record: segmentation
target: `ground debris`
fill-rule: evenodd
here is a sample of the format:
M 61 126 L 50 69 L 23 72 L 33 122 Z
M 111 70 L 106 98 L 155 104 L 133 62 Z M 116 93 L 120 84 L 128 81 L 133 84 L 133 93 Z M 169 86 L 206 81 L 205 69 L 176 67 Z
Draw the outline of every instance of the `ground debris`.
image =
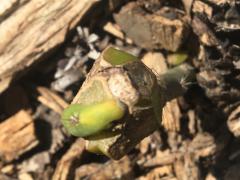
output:
M 171 174 L 173 174 L 173 170 L 172 166 L 168 165 L 169 166 L 163 166 L 154 168 L 154 169 L 149 172 L 144 176 L 139 177 L 138 180 L 142 180 L 157 179 L 165 179 L 163 180 L 170 179 L 172 180 L 177 179 Z
M 50 155 L 47 151 L 43 151 L 43 152 L 38 153 L 34 155 L 29 159 L 24 161 L 24 162 L 19 165 L 18 165 L 17 169 L 19 169 L 19 173 L 24 173 L 37 172 L 41 173 L 45 171 L 46 166 L 50 164 Z
M 84 178 L 93 180 L 96 179 L 124 179 L 129 180 L 133 179 L 134 175 L 132 170 L 131 167 L 131 162 L 129 158 L 127 157 L 125 157 L 118 161 L 115 161 L 111 160 L 103 164 L 99 164 L 95 163 L 84 165 L 76 169 L 76 171 L 75 180 L 86 179 Z
M 149 49 L 155 49 L 164 48 L 171 51 L 175 51 L 178 50 L 185 40 L 189 32 L 187 21 L 182 13 L 178 10 L 168 7 L 161 8 L 159 11 L 153 14 L 148 14 L 142 9 L 134 3 L 129 3 L 128 5 L 124 6 L 121 10 L 115 17 L 117 23 L 127 35 L 131 39 L 138 45 L 141 47 Z M 135 30 L 138 29 L 138 31 Z
M 228 127 L 230 131 L 235 135 L 233 136 L 239 137 L 240 135 L 240 106 L 239 106 L 234 110 L 232 111 L 228 118 Z
M 22 110 L 17 113 L 4 121 L 0 124 L 0 155 L 3 160 L 8 162 L 18 158 L 19 156 L 37 146 L 38 144 L 38 140 L 36 136 L 35 135 L 35 129 L 34 125 L 33 120 L 29 114 L 26 111 Z M 21 139 L 21 141 L 18 140 Z
M 69 104 L 66 102 L 59 96 L 52 91 L 44 87 L 38 87 L 37 89 L 40 94 L 40 96 L 38 98 L 39 101 L 43 104 L 51 109 L 57 113 L 61 114 L 64 108 L 66 108 Z
M 54 180 L 64 180 L 73 179 L 74 175 L 74 163 L 77 161 L 79 161 L 84 150 L 85 146 L 85 141 L 82 139 L 78 139 L 70 148 L 66 154 L 64 154 L 64 155 L 58 163 L 56 169 L 52 178 Z
M 162 120 L 162 124 L 164 127 L 166 131 L 173 131 L 177 132 L 180 131 L 180 119 L 181 115 L 178 103 L 177 104 L 177 99 L 174 99 L 169 102 L 167 102 L 163 109 Z

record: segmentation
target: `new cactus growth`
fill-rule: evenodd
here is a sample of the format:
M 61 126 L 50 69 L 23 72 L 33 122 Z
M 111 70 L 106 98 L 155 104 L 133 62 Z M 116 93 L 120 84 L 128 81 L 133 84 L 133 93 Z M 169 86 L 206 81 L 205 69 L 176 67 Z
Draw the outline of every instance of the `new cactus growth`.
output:
M 84 137 L 87 141 L 87 149 L 93 152 L 102 153 L 114 159 L 119 159 L 133 148 L 144 138 L 149 135 L 158 128 L 161 123 L 162 113 L 162 109 L 166 102 L 183 94 L 186 89 L 188 84 L 194 80 L 194 72 L 190 65 L 184 64 L 170 70 L 166 73 L 162 75 L 156 75 L 136 57 L 132 55 L 112 47 L 105 49 L 95 63 L 84 83 L 73 101 L 71 106 L 65 110 L 62 116 L 62 121 L 64 125 L 70 133 L 76 136 Z M 121 119 L 115 123 L 112 122 Z
M 62 115 L 62 123 L 69 133 L 75 136 L 82 137 L 88 136 L 96 133 L 104 129 L 106 129 L 111 122 L 122 118 L 124 114 L 124 105 L 119 102 L 116 100 L 108 100 L 98 103 L 94 103 L 89 105 L 73 104 L 69 106 L 69 107 L 65 109 Z
M 122 65 L 138 59 L 138 58 L 130 54 L 120 50 L 115 49 L 112 47 L 111 47 L 107 49 L 103 55 L 104 60 L 105 60 L 111 64 L 112 65 Z

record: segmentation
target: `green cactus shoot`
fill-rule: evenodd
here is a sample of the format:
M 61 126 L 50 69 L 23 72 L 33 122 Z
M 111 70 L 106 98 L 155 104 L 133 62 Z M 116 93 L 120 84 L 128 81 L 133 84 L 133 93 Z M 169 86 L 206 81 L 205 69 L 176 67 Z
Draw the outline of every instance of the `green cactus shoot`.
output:
M 74 104 L 70 105 L 69 107 L 65 109 L 62 115 L 62 123 L 69 133 L 75 136 L 82 137 L 88 136 L 96 133 L 102 130 L 107 128 L 110 123 L 115 120 L 121 119 L 124 115 L 124 107 L 121 103 L 116 100 L 108 100 L 101 102 L 88 105 Z

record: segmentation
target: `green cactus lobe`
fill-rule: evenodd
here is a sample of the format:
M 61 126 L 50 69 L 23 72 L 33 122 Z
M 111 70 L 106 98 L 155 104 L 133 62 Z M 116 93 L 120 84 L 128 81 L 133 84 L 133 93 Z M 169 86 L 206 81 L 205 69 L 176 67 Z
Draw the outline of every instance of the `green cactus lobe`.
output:
M 110 47 L 111 48 L 108 48 L 105 52 L 104 50 L 103 56 L 104 60 L 108 62 L 109 63 L 114 66 L 115 65 L 122 65 L 130 62 L 133 61 L 137 60 L 138 58 L 130 54 L 120 50 Z
M 95 134 L 95 133 L 99 132 L 107 127 L 112 121 L 120 119 L 124 116 L 124 109 L 123 105 L 115 100 L 108 100 L 101 102 L 88 105 L 73 104 L 69 106 L 69 107 L 65 109 L 62 115 L 62 122 L 64 126 L 70 134 L 80 137 L 84 137 Z

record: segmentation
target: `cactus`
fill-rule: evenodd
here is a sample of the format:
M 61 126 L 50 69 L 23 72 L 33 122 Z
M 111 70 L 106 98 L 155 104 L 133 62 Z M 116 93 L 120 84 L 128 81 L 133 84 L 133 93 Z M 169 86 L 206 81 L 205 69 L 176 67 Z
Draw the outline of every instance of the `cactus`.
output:
M 124 105 L 116 100 L 106 100 L 104 101 L 99 103 L 95 103 L 88 105 L 73 104 L 69 106 L 69 107 L 65 109 L 62 115 L 62 123 L 69 133 L 75 136 L 82 137 L 88 136 L 107 128 L 112 121 L 117 120 L 123 117 L 124 113 Z
M 74 99 L 71 106 L 65 110 L 62 116 L 62 121 L 67 130 L 73 135 L 83 137 L 87 140 L 87 149 L 93 152 L 104 154 L 114 159 L 119 159 L 133 148 L 144 138 L 149 135 L 161 125 L 162 109 L 166 102 L 183 94 L 190 82 L 194 81 L 194 72 L 190 65 L 184 64 L 174 68 L 162 75 L 157 76 L 136 57 L 132 55 L 112 47 L 109 47 L 103 51 L 101 55 L 96 61 L 87 78 Z M 112 123 L 119 119 L 118 123 Z

